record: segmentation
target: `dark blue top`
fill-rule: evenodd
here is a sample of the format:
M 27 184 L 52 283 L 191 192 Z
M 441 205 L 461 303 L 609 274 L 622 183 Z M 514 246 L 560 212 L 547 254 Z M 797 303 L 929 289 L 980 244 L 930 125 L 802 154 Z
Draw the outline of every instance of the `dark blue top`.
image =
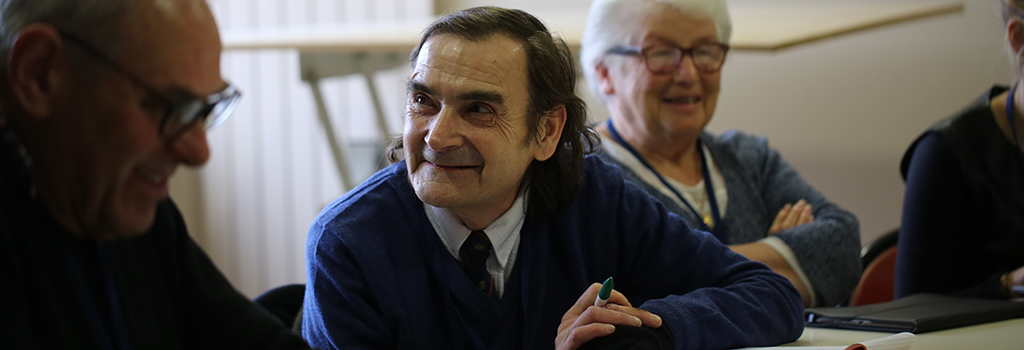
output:
M 617 168 L 590 156 L 585 163 L 581 187 L 574 201 L 543 221 L 528 220 L 521 231 L 521 240 L 512 274 L 500 302 L 489 298 L 472 285 L 434 231 L 408 181 L 405 162 L 386 168 L 323 210 L 312 225 L 307 243 L 308 282 L 304 314 L 303 335 L 314 347 L 328 349 L 551 349 L 561 318 L 590 284 L 614 276 L 617 289 L 634 304 L 661 316 L 674 337 L 676 349 L 716 349 L 785 343 L 799 337 L 803 329 L 801 297 L 787 280 L 761 265 L 732 252 L 711 235 L 688 229 L 684 221 L 634 185 L 623 180 Z
M 895 294 L 897 298 L 923 292 L 982 298 L 1003 298 L 999 279 L 1001 275 L 1024 265 L 1024 179 L 1015 154 L 1020 151 L 1004 136 L 995 121 L 988 101 L 1007 89 L 1002 87 L 993 87 L 963 111 L 938 123 L 917 139 L 905 153 L 900 170 L 907 181 L 897 255 Z

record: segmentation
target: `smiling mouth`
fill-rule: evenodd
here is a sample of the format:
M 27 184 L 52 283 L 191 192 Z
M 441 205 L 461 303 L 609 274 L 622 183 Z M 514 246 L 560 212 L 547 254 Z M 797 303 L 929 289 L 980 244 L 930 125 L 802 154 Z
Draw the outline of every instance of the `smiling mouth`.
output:
M 167 180 L 168 176 L 165 176 L 157 172 L 152 171 L 144 169 L 136 169 L 134 173 L 137 176 L 142 179 L 146 182 L 150 184 L 159 186 L 165 184 Z
M 475 165 L 444 165 L 431 162 L 427 161 L 426 163 L 428 163 L 436 167 L 446 170 L 456 170 L 469 169 L 476 168 L 479 166 Z
M 662 101 L 669 103 L 682 104 L 694 104 L 700 102 L 701 98 L 698 96 L 690 96 L 688 97 L 684 97 L 666 98 Z

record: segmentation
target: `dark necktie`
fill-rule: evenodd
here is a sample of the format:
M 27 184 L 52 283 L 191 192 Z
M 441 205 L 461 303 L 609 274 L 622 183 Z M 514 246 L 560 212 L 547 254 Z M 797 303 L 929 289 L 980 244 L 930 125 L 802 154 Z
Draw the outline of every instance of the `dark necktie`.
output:
M 461 262 L 461 266 L 471 281 L 476 286 L 484 293 L 497 300 L 498 294 L 494 287 L 493 278 L 488 274 L 486 263 L 492 249 L 491 243 L 486 235 L 483 231 L 473 231 L 462 245 L 459 251 Z

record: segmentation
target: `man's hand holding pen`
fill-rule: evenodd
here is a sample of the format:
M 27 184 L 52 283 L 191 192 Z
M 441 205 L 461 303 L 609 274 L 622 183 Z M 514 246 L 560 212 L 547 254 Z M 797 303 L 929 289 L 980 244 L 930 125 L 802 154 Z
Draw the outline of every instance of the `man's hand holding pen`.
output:
M 617 291 L 611 289 L 604 306 L 595 306 L 597 300 L 603 300 L 598 296 L 601 294 L 602 284 L 594 283 L 585 291 L 571 308 L 565 313 L 560 324 L 555 344 L 556 350 L 574 350 L 592 339 L 610 335 L 615 332 L 615 326 L 619 325 L 639 327 L 643 325 L 653 328 L 661 327 L 662 319 L 658 316 L 645 310 L 634 308 L 625 296 Z

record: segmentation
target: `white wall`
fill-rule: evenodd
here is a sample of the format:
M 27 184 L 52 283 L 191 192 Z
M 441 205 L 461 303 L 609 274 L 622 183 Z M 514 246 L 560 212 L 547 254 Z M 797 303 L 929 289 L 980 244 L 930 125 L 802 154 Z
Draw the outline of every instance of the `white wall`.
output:
M 902 205 L 903 184 L 898 171 L 899 161 L 905 149 L 925 128 L 965 106 L 994 83 L 1007 83 L 1011 76 L 1003 49 L 1001 27 L 995 0 L 965 0 L 966 10 L 963 14 L 951 15 L 882 28 L 774 53 L 737 53 L 731 56 L 723 73 L 723 88 L 716 117 L 708 127 L 715 131 L 736 128 L 766 136 L 808 181 L 832 200 L 854 212 L 860 218 L 863 244 L 869 242 L 883 232 L 898 226 Z
M 242 88 L 243 100 L 233 117 L 208 135 L 213 157 L 202 170 L 182 169 L 172 180 L 172 196 L 181 208 L 192 234 L 234 285 L 250 297 L 281 284 L 305 282 L 305 262 L 304 255 L 305 237 L 310 223 L 323 206 L 344 193 L 330 155 L 325 136 L 318 123 L 310 88 L 299 79 L 298 53 L 292 50 L 228 51 L 222 56 L 222 75 Z M 430 0 L 208 0 L 222 31 L 324 25 L 403 19 L 422 19 L 432 15 Z M 365 82 L 357 77 L 324 79 L 322 88 L 337 131 L 357 144 L 376 135 Z M 400 72 L 384 72 L 377 79 L 389 115 L 397 116 L 404 98 L 404 81 Z M 372 173 L 376 159 L 354 158 L 353 176 L 360 178 Z
M 519 9 L 535 14 L 570 11 L 581 11 L 585 13 L 589 8 L 591 0 L 560 0 L 556 1 L 546 0 L 503 0 L 497 1 L 475 0 L 435 0 L 435 9 L 438 14 L 448 13 L 471 7 L 480 6 L 498 6 Z
M 866 244 L 882 233 L 898 226 L 902 205 L 903 184 L 897 169 L 903 152 L 913 139 L 931 124 L 965 106 L 993 83 L 1007 84 L 1011 76 L 1004 54 L 1002 28 L 998 15 L 998 0 L 960 0 L 966 7 L 965 12 L 880 28 L 775 52 L 757 53 L 732 51 L 723 70 L 722 91 L 715 117 L 708 127 L 713 132 L 735 129 L 767 136 L 771 144 L 816 188 L 833 201 L 855 213 L 861 221 L 862 243 Z M 495 5 L 522 9 L 542 14 L 589 8 L 589 0 L 548 1 L 538 0 L 446 0 L 437 2 L 439 12 L 475 6 Z M 589 98 L 592 118 L 605 119 L 608 113 L 595 99 Z M 872 1 L 926 2 L 930 0 L 867 0 Z M 844 2 L 858 0 L 805 0 Z M 774 0 L 738 0 L 765 2 Z
M 899 225 L 903 186 L 898 174 L 898 162 L 906 146 L 926 127 L 967 104 L 993 83 L 1006 83 L 1010 76 L 1003 52 L 1001 26 L 997 17 L 997 0 L 964 0 L 966 12 L 900 24 L 771 53 L 732 52 L 723 71 L 723 88 L 717 113 L 709 127 L 714 132 L 735 128 L 766 136 L 813 186 L 860 218 L 864 244 L 884 231 Z M 297 53 L 286 51 L 225 53 L 224 76 L 240 84 L 247 97 L 234 117 L 209 136 L 214 155 L 207 167 L 198 171 L 182 171 L 173 179 L 172 194 L 182 208 L 193 234 L 237 287 L 251 297 L 275 285 L 304 281 L 303 245 L 308 224 L 322 206 L 342 193 L 322 132 L 317 124 L 308 88 L 298 80 Z M 431 13 L 429 0 L 211 0 L 222 29 L 371 20 L 378 18 L 413 18 Z M 354 140 L 374 133 L 364 84 L 356 78 L 330 80 L 324 87 L 331 111 L 346 118 L 335 127 Z M 476 0 L 437 0 L 432 7 L 438 12 L 480 5 L 497 5 L 541 13 L 587 10 L 590 0 L 545 1 L 537 0 L 480 1 Z M 394 118 L 401 109 L 404 74 L 401 70 L 382 75 L 378 83 L 389 115 Z M 602 119 L 608 113 L 591 99 L 592 114 Z M 363 177 L 372 170 L 372 158 L 354 175 Z

